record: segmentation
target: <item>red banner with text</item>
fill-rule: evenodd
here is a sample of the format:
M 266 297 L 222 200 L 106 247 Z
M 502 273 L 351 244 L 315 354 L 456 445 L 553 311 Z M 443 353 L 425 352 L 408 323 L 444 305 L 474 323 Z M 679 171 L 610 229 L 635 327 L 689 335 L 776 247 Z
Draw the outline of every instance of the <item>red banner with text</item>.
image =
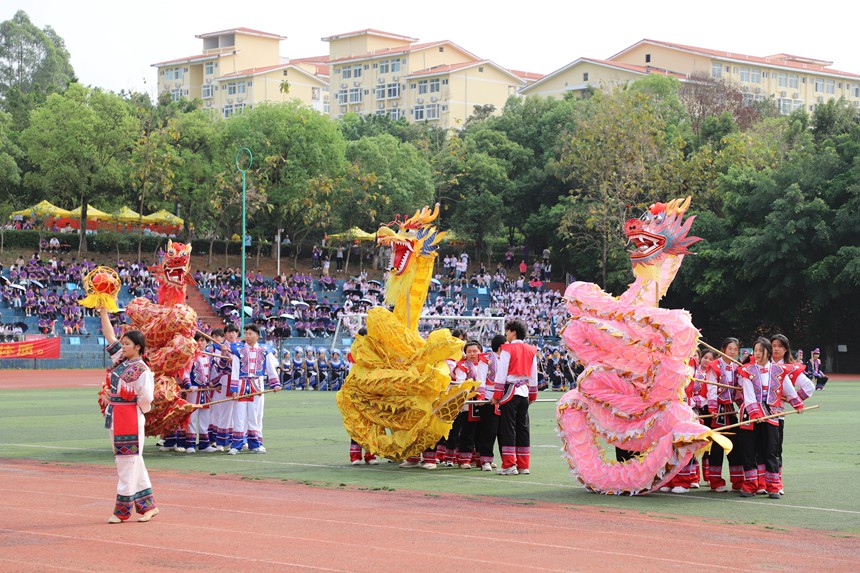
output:
M 61 341 L 59 337 L 54 337 L 38 340 L 32 340 L 23 342 L 5 343 L 0 344 L 0 359 L 16 358 L 25 359 L 29 358 L 36 359 L 55 359 L 60 358 L 60 347 Z

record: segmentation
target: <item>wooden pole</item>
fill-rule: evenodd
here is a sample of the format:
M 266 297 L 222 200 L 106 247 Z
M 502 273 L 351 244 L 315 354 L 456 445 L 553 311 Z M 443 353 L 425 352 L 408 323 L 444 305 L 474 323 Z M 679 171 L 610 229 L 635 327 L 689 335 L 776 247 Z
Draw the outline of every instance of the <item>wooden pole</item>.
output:
M 200 350 L 198 352 L 201 354 L 216 358 L 229 358 L 230 354 L 225 355 L 217 354 L 212 353 Z
M 467 400 L 464 404 L 472 404 L 481 405 L 490 403 L 490 400 Z M 559 400 L 551 399 L 537 399 L 533 402 L 548 402 L 557 403 Z
M 744 422 L 740 422 L 735 424 L 714 429 L 715 432 L 722 432 L 726 430 L 750 424 L 751 423 L 758 423 L 767 420 L 787 415 L 800 413 L 801 411 L 796 410 L 773 414 L 764 417 L 752 419 Z M 816 409 L 820 407 L 820 405 L 814 405 L 804 409 L 803 411 L 806 411 Z
M 730 357 L 721 351 L 708 344 L 703 341 L 699 340 L 699 344 L 704 346 L 709 349 L 739 366 L 743 366 L 740 362 L 735 359 Z
M 243 395 L 239 395 L 224 399 L 211 402 L 201 405 L 191 405 L 197 408 L 206 408 L 212 405 L 234 401 L 244 398 L 252 397 L 268 393 L 275 392 L 275 389 L 266 390 L 254 393 Z
M 696 378 L 692 378 L 692 380 L 703 383 L 712 385 L 723 388 L 732 389 L 740 389 L 742 386 L 736 386 L 723 384 L 700 379 Z
M 197 330 L 198 334 L 199 333 L 205 338 L 211 342 L 215 343 L 220 345 L 222 343 L 219 343 L 213 338 L 211 336 L 200 330 Z

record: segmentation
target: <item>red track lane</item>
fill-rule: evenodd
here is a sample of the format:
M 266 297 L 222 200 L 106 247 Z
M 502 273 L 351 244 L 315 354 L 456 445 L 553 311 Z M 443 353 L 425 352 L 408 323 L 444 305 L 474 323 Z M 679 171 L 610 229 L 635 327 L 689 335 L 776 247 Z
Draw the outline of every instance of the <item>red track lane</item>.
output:
M 728 526 L 687 517 L 643 515 L 625 511 L 543 504 L 530 505 L 511 500 L 402 492 L 323 489 L 287 482 L 246 480 L 235 477 L 153 472 L 154 491 L 161 513 L 149 523 L 106 524 L 113 508 L 116 474 L 103 467 L 51 464 L 20 460 L 2 460 L 0 472 L 0 570 L 18 572 L 75 571 L 98 572 L 115 569 L 154 572 L 201 570 L 209 572 L 328 571 L 372 572 L 387 571 L 428 572 L 501 569 L 511 571 L 665 572 L 670 571 L 783 571 L 828 572 L 859 570 L 860 544 L 856 536 L 841 537 L 822 532 L 803 530 L 778 531 L 751 526 Z

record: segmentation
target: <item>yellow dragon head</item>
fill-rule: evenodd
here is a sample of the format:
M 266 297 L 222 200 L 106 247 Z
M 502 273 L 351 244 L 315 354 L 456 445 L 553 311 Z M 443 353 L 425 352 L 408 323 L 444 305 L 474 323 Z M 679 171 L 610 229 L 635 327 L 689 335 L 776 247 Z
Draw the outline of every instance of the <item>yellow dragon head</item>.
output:
M 437 230 L 431 223 L 437 219 L 439 212 L 439 203 L 431 210 L 426 206 L 404 221 L 397 220 L 382 227 L 377 231 L 377 240 L 379 244 L 392 247 L 391 266 L 385 292 L 385 302 L 394 306 L 403 305 L 415 306 L 418 301 L 417 312 L 413 315 L 416 319 L 426 296 L 432 274 L 433 263 L 437 255 L 437 247 L 446 234 Z M 391 228 L 395 223 L 398 227 L 396 231 Z

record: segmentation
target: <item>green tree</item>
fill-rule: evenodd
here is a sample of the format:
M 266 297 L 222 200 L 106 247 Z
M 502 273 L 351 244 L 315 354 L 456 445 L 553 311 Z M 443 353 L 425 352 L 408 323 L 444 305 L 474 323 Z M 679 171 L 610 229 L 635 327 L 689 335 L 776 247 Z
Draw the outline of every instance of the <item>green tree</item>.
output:
M 119 165 L 120 159 L 126 156 L 133 142 L 138 129 L 138 123 L 130 112 L 125 101 L 113 94 L 73 84 L 62 94 L 51 94 L 44 105 L 32 111 L 30 125 L 20 137 L 31 161 L 38 169 L 25 176 L 25 184 L 62 198 L 69 205 L 79 200 L 82 207 L 80 253 L 86 253 L 86 220 L 88 207 L 92 194 L 98 190 L 117 189 L 122 185 L 122 171 Z
M 393 220 L 397 214 L 412 214 L 416 209 L 434 202 L 433 172 L 429 162 L 414 146 L 400 142 L 393 136 L 384 134 L 378 136 L 366 137 L 348 144 L 346 155 L 347 159 L 359 167 L 361 172 L 375 176 L 378 191 L 377 200 L 371 209 L 376 215 L 375 221 L 368 216 L 364 224 L 370 228 L 378 223 Z
M 16 157 L 20 156 L 20 151 L 10 138 L 10 132 L 11 116 L 0 111 L 0 189 L 2 189 L 4 198 L 11 199 L 11 195 L 8 191 L 13 186 L 17 186 L 20 182 L 21 176 Z
M 74 71 L 69 61 L 70 57 L 63 40 L 50 26 L 40 29 L 34 25 L 24 11 L 18 11 L 12 19 L 0 23 L 0 101 L 6 101 L 9 91 L 16 87 L 22 95 L 37 92 L 45 94 L 64 90 L 66 86 L 74 80 Z

